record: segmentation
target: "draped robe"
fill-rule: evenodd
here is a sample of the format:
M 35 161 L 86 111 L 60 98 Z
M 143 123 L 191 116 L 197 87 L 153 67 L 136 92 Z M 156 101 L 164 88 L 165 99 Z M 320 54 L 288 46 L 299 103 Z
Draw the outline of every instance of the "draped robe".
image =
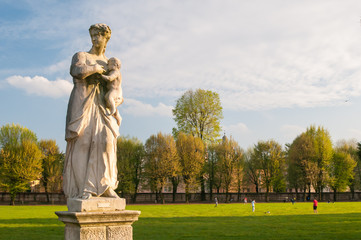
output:
M 67 142 L 66 155 L 63 176 L 63 188 L 66 196 L 72 198 L 81 197 L 85 191 L 99 197 L 109 188 L 116 189 L 118 184 L 117 178 L 116 155 L 116 148 L 117 138 L 119 134 L 119 127 L 113 117 L 107 113 L 106 104 L 104 98 L 106 91 L 106 83 L 103 81 L 98 73 L 90 74 L 94 69 L 94 64 L 98 64 L 103 65 L 106 69 L 107 59 L 85 52 L 79 52 L 73 56 L 70 73 L 73 77 L 74 86 L 69 99 L 66 121 L 66 129 L 65 138 Z

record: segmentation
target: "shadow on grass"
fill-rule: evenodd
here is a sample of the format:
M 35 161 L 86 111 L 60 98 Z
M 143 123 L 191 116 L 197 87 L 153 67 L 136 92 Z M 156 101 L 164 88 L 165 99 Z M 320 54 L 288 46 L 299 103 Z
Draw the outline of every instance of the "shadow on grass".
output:
M 31 239 L 53 239 L 55 240 L 60 239 L 64 239 L 64 224 L 55 218 L 29 218 L 25 219 L 0 219 L 0 239 L 18 240 Z
M 241 217 L 198 217 L 176 218 L 142 218 L 134 224 L 134 240 L 149 239 L 240 239 L 245 239 L 249 240 L 256 239 L 274 239 L 281 240 L 285 239 L 300 240 L 311 240 L 325 239 L 329 240 L 333 239 L 337 240 L 344 239 L 361 239 L 361 231 L 360 227 L 361 221 L 361 214 L 352 214 L 316 215 L 297 215 L 275 216 L 270 215 Z
M 146 240 L 173 239 L 245 239 L 249 240 L 256 239 L 275 239 L 279 240 L 288 239 L 296 240 L 300 239 L 304 240 L 333 239 L 360 239 L 361 233 L 361 214 L 352 213 L 354 214 L 304 215 L 296 215 L 274 216 L 270 215 L 239 217 L 208 217 L 152 218 L 141 218 L 134 225 L 134 240 L 148 239 Z M 0 220 L 0 239 L 63 239 L 64 225 L 55 218 L 29 218 L 27 219 L 6 219 Z

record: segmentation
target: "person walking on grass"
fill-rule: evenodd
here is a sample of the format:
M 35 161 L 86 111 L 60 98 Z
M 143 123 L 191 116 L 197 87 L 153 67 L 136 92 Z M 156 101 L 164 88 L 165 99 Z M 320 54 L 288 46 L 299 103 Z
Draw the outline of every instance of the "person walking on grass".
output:
M 219 206 L 218 205 L 218 200 L 216 196 L 215 198 L 215 207 Z
M 318 213 L 317 209 L 318 205 L 318 202 L 316 198 L 314 198 L 313 203 L 313 207 L 314 213 Z
M 252 205 L 252 212 L 255 212 L 255 203 L 256 203 L 254 199 L 253 199 L 251 203 Z

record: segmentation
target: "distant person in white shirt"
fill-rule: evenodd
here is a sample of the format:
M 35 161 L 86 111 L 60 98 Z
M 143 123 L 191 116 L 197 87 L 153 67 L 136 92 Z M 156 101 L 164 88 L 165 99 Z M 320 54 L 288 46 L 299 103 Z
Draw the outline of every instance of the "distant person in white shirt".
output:
M 256 204 L 255 200 L 252 200 L 251 205 L 252 203 L 252 212 L 255 212 L 255 202 Z

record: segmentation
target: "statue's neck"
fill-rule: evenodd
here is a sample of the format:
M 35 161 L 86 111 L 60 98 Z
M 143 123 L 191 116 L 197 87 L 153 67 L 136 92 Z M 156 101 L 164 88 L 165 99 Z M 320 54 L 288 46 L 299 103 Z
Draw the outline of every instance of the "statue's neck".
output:
M 99 56 L 103 56 L 104 54 L 104 47 L 100 47 L 98 48 L 93 46 L 90 50 L 89 53 Z

